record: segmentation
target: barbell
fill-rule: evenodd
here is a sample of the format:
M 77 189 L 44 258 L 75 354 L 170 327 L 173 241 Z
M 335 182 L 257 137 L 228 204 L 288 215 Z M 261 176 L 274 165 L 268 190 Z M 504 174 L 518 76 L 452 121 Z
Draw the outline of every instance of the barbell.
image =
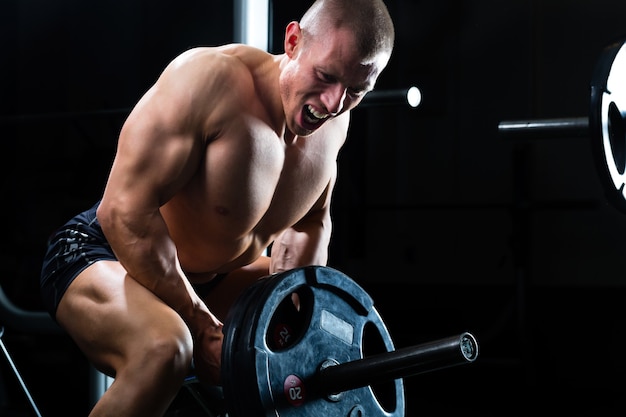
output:
M 224 323 L 224 336 L 222 356 L 222 384 L 218 395 L 213 391 L 196 388 L 194 398 L 205 403 L 202 407 L 209 416 L 247 417 L 268 416 L 297 416 L 400 417 L 405 415 L 404 378 L 424 373 L 474 362 L 478 355 L 478 341 L 468 332 L 413 346 L 396 349 L 387 328 L 375 306 L 373 300 L 360 285 L 339 270 L 322 266 L 307 266 L 265 277 L 244 291 L 231 309 Z
M 608 201 L 620 211 L 626 212 L 626 60 L 626 40 L 619 40 L 608 45 L 601 53 L 593 72 L 590 87 L 590 108 L 588 117 L 507 121 L 499 122 L 498 131 L 504 137 L 539 138 L 580 137 L 590 137 L 591 148 L 597 170 Z

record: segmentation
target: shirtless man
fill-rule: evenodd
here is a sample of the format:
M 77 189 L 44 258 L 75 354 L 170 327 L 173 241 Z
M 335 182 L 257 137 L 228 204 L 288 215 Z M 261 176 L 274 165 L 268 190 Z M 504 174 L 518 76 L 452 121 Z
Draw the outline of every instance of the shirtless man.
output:
M 175 59 L 134 108 L 121 130 L 117 152 L 101 201 L 66 224 L 51 239 L 42 270 L 42 293 L 48 310 L 97 368 L 116 379 L 92 410 L 90 416 L 162 416 L 177 393 L 193 361 L 198 377 L 210 383 L 219 383 L 223 321 L 230 302 L 251 281 L 275 272 L 311 264 L 326 265 L 331 228 L 330 203 L 336 176 L 336 159 L 348 133 L 349 113 L 373 87 L 392 54 L 394 33 L 392 21 L 382 0 L 317 0 L 298 22 L 290 22 L 285 29 L 284 54 L 274 55 L 243 45 L 191 49 Z M 194 284 L 216 283 L 204 300 Z M 262 255 L 271 244 L 271 257 Z

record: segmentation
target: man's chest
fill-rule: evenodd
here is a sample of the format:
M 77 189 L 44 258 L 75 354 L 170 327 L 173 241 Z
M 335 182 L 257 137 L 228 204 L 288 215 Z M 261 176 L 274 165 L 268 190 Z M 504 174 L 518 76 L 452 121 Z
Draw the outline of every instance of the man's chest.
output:
M 243 232 L 258 227 L 271 229 L 290 226 L 307 213 L 318 201 L 334 175 L 337 152 L 333 147 L 306 141 L 313 138 L 304 138 L 288 145 L 270 129 L 262 129 L 257 126 L 256 130 L 248 128 L 246 132 L 238 132 L 239 136 L 231 138 L 223 137 L 207 145 L 205 156 L 194 177 L 181 194 L 187 205 L 195 207 L 195 211 L 210 217 L 212 223 L 219 223 Z

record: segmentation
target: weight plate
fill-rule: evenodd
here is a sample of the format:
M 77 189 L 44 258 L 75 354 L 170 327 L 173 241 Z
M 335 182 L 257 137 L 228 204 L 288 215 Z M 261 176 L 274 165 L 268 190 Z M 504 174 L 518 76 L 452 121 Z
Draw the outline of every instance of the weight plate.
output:
M 326 393 L 317 373 L 321 367 L 347 362 L 394 349 L 390 335 L 370 297 L 356 282 L 337 270 L 320 266 L 308 266 L 273 275 L 263 279 L 244 292 L 225 321 L 224 346 L 222 357 L 222 384 L 226 406 L 230 417 L 272 416 L 404 416 L 404 387 L 401 379 L 358 388 L 341 393 Z
M 589 123 L 593 153 L 599 173 L 607 198 L 611 204 L 620 210 L 626 212 L 626 131 L 625 127 L 626 113 L 626 43 L 622 40 L 610 45 L 603 50 L 592 77 L 590 114 Z

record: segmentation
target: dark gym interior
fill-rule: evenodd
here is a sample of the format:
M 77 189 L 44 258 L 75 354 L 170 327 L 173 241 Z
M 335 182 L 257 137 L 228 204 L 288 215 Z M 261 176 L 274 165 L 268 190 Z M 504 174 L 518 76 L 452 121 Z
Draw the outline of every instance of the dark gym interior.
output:
M 416 109 L 400 104 L 355 109 L 347 143 L 340 156 L 334 207 L 334 235 L 329 264 L 357 280 L 372 296 L 398 348 L 471 330 L 481 344 L 477 362 L 405 379 L 407 416 L 530 416 L 542 412 L 559 416 L 622 416 L 626 405 L 626 214 L 609 203 L 593 157 L 591 135 L 509 138 L 498 134 L 498 123 L 507 120 L 590 117 L 590 79 L 604 47 L 626 36 L 626 3 L 613 0 L 439 0 L 386 0 L 396 26 L 396 49 L 376 88 L 382 91 L 419 86 L 423 101 Z M 91 206 L 101 195 L 121 126 L 129 110 L 174 56 L 191 47 L 232 42 L 234 12 L 231 1 L 209 0 L 149 1 L 7 0 L 0 3 L 0 133 L 2 140 L 3 226 L 0 283 L 11 301 L 24 310 L 41 311 L 37 281 L 47 236 L 72 215 Z M 64 333 L 40 334 L 1 322 L 5 329 L 2 337 L 43 416 L 83 416 L 88 414 L 88 362 Z M 33 416 L 32 411 L 6 360 L 0 357 L 0 416 Z M 299 17 L 310 2 L 272 0 L 270 51 L 281 52 L 284 24 Z

